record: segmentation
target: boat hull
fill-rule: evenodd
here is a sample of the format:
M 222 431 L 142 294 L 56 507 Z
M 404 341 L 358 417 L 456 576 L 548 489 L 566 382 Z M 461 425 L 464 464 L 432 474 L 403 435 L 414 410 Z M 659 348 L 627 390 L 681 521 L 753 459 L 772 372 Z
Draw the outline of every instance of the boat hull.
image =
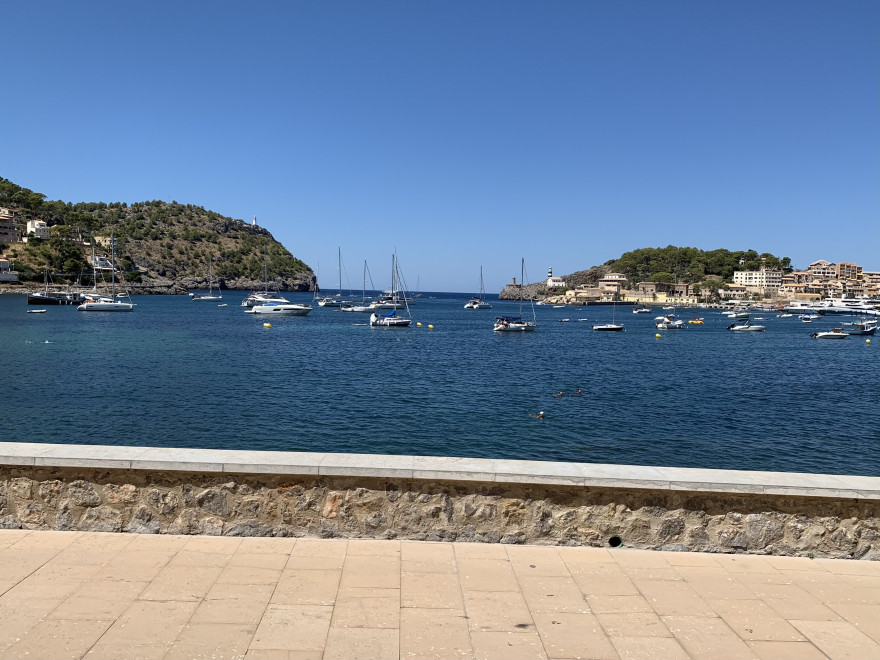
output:
M 269 316 L 304 316 L 308 314 L 312 311 L 312 307 L 305 305 L 298 305 L 292 304 L 288 305 L 280 304 L 268 304 L 264 305 L 253 305 L 246 313 Z
M 102 312 L 129 312 L 133 311 L 133 303 L 115 302 L 87 302 L 82 304 L 77 307 L 77 311 Z

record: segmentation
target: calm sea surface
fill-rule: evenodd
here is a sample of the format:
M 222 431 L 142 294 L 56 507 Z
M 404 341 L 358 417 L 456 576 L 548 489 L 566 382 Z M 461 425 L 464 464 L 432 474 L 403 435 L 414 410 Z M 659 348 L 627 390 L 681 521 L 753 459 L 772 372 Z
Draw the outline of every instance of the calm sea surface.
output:
M 412 307 L 412 317 L 423 326 L 406 329 L 370 329 L 367 316 L 318 307 L 307 317 L 273 318 L 271 330 L 263 327 L 265 319 L 242 312 L 243 292 L 224 292 L 225 308 L 179 296 L 140 296 L 134 313 L 82 313 L 74 307 L 46 307 L 46 314 L 28 314 L 24 295 L 0 295 L 0 437 L 1 441 L 462 456 L 736 469 L 880 475 L 879 337 L 817 342 L 808 335 L 855 319 L 832 316 L 809 325 L 765 313 L 767 332 L 738 334 L 725 330 L 730 321 L 715 310 L 690 310 L 706 319 L 705 325 L 656 334 L 652 314 L 633 315 L 629 307 L 536 308 L 539 326 L 535 333 L 510 335 L 492 332 L 494 316 L 518 313 L 518 303 L 492 300 L 493 310 L 463 310 L 466 294 L 426 294 Z M 611 322 L 613 314 L 627 326 L 624 333 L 592 332 L 591 323 Z M 311 302 L 311 294 L 289 294 L 291 301 Z M 545 420 L 529 417 L 543 409 Z

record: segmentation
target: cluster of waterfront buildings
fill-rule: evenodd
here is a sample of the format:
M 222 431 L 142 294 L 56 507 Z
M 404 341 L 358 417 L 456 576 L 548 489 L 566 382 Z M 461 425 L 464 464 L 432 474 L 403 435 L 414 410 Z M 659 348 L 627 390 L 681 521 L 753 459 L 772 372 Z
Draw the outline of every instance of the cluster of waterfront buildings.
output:
M 761 300 L 815 301 L 831 298 L 880 298 L 880 272 L 866 271 L 858 264 L 846 262 L 836 263 L 820 260 L 810 264 L 806 269 L 787 272 L 767 268 L 758 270 L 742 270 L 733 272 L 733 283 L 709 285 L 716 280 L 695 284 L 644 281 L 629 289 L 627 275 L 620 273 L 608 273 L 594 285 L 581 285 L 573 289 L 567 289 L 563 278 L 553 276 L 551 267 L 545 286 L 552 297 L 558 291 L 554 301 L 564 304 L 579 304 L 614 301 L 656 304 L 670 302 L 682 305 L 706 303 L 711 297 L 722 301 Z

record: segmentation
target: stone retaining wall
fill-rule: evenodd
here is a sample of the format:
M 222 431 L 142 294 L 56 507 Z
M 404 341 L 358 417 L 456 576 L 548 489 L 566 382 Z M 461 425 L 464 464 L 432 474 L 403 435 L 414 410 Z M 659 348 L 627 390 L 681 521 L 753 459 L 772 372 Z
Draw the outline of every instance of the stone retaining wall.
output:
M 703 492 L 632 487 L 604 487 L 352 476 L 286 475 L 64 467 L 18 466 L 0 465 L 0 528 L 245 536 L 299 536 L 402 539 L 605 546 L 616 536 L 624 546 L 653 549 L 871 559 L 880 559 L 880 500 L 855 497 L 807 497 L 798 495 Z

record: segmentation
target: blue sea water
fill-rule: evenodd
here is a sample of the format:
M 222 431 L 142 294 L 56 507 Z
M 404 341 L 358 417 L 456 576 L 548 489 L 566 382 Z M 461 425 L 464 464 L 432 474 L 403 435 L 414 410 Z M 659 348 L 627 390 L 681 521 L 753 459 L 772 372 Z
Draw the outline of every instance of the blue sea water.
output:
M 809 325 L 765 313 L 767 332 L 738 334 L 725 330 L 730 321 L 715 310 L 678 311 L 682 319 L 694 312 L 705 318 L 705 325 L 656 334 L 652 314 L 634 315 L 629 307 L 536 308 L 539 327 L 534 334 L 502 334 L 491 331 L 495 315 L 518 314 L 518 303 L 492 300 L 493 310 L 463 310 L 467 294 L 427 293 L 412 307 L 412 316 L 422 327 L 374 330 L 366 326 L 369 316 L 316 307 L 307 317 L 274 318 L 267 330 L 264 318 L 242 313 L 242 292 L 224 292 L 225 308 L 179 296 L 138 296 L 134 313 L 82 313 L 74 307 L 47 307 L 46 314 L 28 314 L 24 295 L 0 295 L 0 441 L 461 456 L 691 467 L 880 475 L 880 453 L 878 337 L 869 344 L 857 336 L 843 341 L 814 341 L 809 334 L 855 319 L 831 316 Z M 593 332 L 591 323 L 611 322 L 613 315 L 627 327 L 623 333 Z M 311 294 L 288 294 L 291 301 L 311 302 Z M 542 421 L 529 415 L 545 411 Z

